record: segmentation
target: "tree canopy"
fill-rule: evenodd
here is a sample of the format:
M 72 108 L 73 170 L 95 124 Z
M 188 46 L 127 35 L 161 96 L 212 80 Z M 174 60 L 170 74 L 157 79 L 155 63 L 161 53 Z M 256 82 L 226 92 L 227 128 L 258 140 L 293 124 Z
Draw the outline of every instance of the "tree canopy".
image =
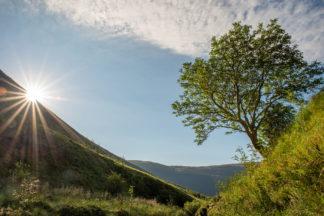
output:
M 302 53 L 292 41 L 290 35 L 279 25 L 277 20 L 271 20 L 268 25 L 260 24 L 254 29 L 248 25 L 244 25 L 239 22 L 233 24 L 232 29 L 221 37 L 212 37 L 211 48 L 208 59 L 196 58 L 194 62 L 188 62 L 184 64 L 178 81 L 184 91 L 179 100 L 172 104 L 176 116 L 183 116 L 185 126 L 190 126 L 194 129 L 196 136 L 195 142 L 200 145 L 206 140 L 209 134 L 218 128 L 228 128 L 228 133 L 237 132 L 246 133 L 255 149 L 264 156 L 267 148 L 274 136 L 284 130 L 292 121 L 295 108 L 304 102 L 305 95 L 320 88 L 322 84 L 323 65 L 316 61 L 309 63 L 305 61 Z

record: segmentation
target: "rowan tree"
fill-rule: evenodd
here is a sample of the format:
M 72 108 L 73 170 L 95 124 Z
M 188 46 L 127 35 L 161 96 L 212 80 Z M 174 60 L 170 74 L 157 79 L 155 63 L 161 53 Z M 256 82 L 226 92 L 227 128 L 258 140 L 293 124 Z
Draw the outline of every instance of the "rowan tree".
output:
M 237 132 L 243 132 L 249 137 L 254 148 L 264 156 L 267 148 L 271 142 L 260 138 L 269 138 L 283 130 L 289 125 L 295 111 L 305 100 L 305 96 L 318 89 L 322 86 L 323 65 L 316 61 L 309 63 L 305 61 L 302 53 L 292 41 L 290 35 L 279 25 L 277 20 L 271 20 L 268 25 L 260 24 L 254 29 L 248 25 L 244 25 L 239 22 L 233 24 L 233 28 L 221 36 L 212 38 L 211 49 L 208 59 L 196 58 L 194 62 L 188 62 L 183 64 L 180 77 L 178 81 L 184 91 L 179 100 L 172 104 L 176 116 L 183 116 L 185 126 L 190 126 L 195 130 L 197 144 L 202 144 L 211 132 L 218 128 L 228 128 L 228 133 Z

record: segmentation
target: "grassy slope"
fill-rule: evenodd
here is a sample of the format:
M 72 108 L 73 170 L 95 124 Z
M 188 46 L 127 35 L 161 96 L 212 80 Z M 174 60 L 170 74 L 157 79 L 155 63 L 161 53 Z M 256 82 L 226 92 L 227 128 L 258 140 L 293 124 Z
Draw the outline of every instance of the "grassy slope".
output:
M 111 174 L 116 173 L 121 176 L 125 183 L 124 187 L 126 191 L 129 186 L 134 186 L 134 192 L 136 196 L 152 199 L 156 199 L 162 203 L 171 203 L 182 206 L 184 202 L 193 199 L 184 190 L 163 181 L 159 179 L 125 164 L 120 161 L 115 160 L 104 154 L 99 153 L 70 138 L 58 133 L 53 132 L 53 136 L 55 141 L 55 150 L 45 145 L 39 145 L 39 157 L 37 174 L 42 181 L 49 183 L 52 187 L 73 186 L 82 187 L 87 190 L 96 191 L 109 191 L 110 183 L 107 179 Z M 10 176 L 9 171 L 13 166 L 16 161 L 22 160 L 28 164 L 34 164 L 33 157 L 27 153 L 23 157 L 19 154 L 23 146 L 19 144 L 15 146 L 16 148 L 15 153 L 11 155 L 11 159 L 9 163 L 0 163 L 0 177 Z M 0 156 L 3 157 L 9 147 L 6 145 L 0 145 Z
M 192 189 L 192 190 L 206 195 L 213 196 L 218 193 L 218 189 L 217 185 L 219 182 L 223 182 L 227 180 L 235 174 L 243 170 L 243 165 L 237 164 L 218 165 L 212 166 L 191 167 L 189 166 L 167 166 L 160 164 L 152 162 L 146 161 L 138 161 L 132 160 L 130 162 L 145 170 L 150 173 L 168 181 L 175 184 L 180 185 L 184 187 Z
M 0 194 L 0 215 L 13 215 L 17 216 L 36 215 L 50 215 L 73 216 L 87 215 L 88 216 L 139 216 L 143 215 L 148 216 L 170 216 L 168 215 L 188 216 L 185 209 L 176 206 L 160 204 L 153 200 L 142 199 L 123 196 L 117 197 L 111 197 L 104 193 L 89 193 L 78 188 L 59 188 L 50 191 L 46 189 L 32 195 L 28 195 L 24 192 L 25 196 L 21 197 L 5 194 Z
M 279 140 L 277 145 L 272 154 L 255 169 L 250 169 L 245 174 L 234 179 L 220 195 L 219 200 L 214 202 L 209 209 L 209 215 L 315 215 L 324 215 L 324 177 L 323 173 L 324 163 L 324 93 L 322 92 L 315 96 L 308 106 L 301 111 L 293 127 L 283 136 Z
M 37 144 L 33 143 L 32 138 L 32 111 L 29 110 L 24 126 L 15 142 L 14 137 L 17 130 L 22 119 L 23 112 L 16 117 L 15 121 L 11 122 L 8 128 L 0 134 L 0 189 L 6 185 L 7 179 L 10 175 L 10 170 L 14 168 L 17 161 L 22 161 L 28 164 L 33 168 L 34 174 L 38 176 L 42 182 L 50 183 L 51 187 L 73 186 L 82 187 L 86 190 L 97 191 L 114 191 L 113 183 L 120 187 L 119 191 L 126 192 L 130 186 L 134 186 L 134 196 L 151 199 L 155 199 L 162 203 L 170 203 L 182 206 L 186 202 L 194 198 L 184 190 L 176 186 L 170 184 L 137 169 L 132 165 L 90 141 L 78 133 L 65 123 L 44 107 L 40 105 L 43 115 L 47 122 L 51 141 L 46 138 L 44 127 L 38 115 L 37 120 L 37 134 L 38 140 Z M 2 80 L 7 80 L 12 83 L 17 84 L 3 73 L 0 70 L 0 87 L 5 88 L 9 91 L 20 91 Z M 0 126 L 4 124 L 13 114 L 17 108 L 5 113 L 0 112 Z M 14 103 L 15 101 L 0 101 L 0 111 Z M 113 182 L 108 180 L 114 173 L 121 177 Z M 0 99 L 7 97 L 6 95 L 0 95 Z

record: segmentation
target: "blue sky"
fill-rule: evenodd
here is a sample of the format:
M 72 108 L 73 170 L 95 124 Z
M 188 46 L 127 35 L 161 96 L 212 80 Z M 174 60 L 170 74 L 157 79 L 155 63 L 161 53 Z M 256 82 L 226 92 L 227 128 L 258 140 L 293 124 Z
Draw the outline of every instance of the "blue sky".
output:
M 251 25 L 277 17 L 296 42 L 309 60 L 323 60 L 324 54 L 322 50 L 324 32 L 323 28 L 324 12 L 323 1 L 270 1 L 245 1 L 155 1 L 135 0 L 131 1 L 89 0 L 82 1 L 70 0 L 0 0 L 0 68 L 17 81 L 24 85 L 24 75 L 35 81 L 38 77 L 50 84 L 51 95 L 62 100 L 48 100 L 43 102 L 64 120 L 83 134 L 108 150 L 127 159 L 151 160 L 165 164 L 190 165 L 203 165 L 233 163 L 232 159 L 238 146 L 245 146 L 249 141 L 243 134 L 231 135 L 224 135 L 224 130 L 216 131 L 201 147 L 193 143 L 194 135 L 192 129 L 183 127 L 180 120 L 173 115 L 170 105 L 181 92 L 177 82 L 182 63 L 193 60 L 195 56 L 205 56 L 209 49 L 209 41 L 212 35 L 220 35 L 230 28 L 232 22 L 240 20 Z

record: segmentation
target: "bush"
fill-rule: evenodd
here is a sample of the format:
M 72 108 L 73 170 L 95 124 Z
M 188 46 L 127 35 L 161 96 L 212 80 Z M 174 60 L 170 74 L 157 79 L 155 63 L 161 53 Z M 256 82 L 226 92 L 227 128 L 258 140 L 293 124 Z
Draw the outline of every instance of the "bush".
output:
M 107 179 L 107 185 L 108 183 L 107 189 L 109 193 L 115 196 L 119 194 L 121 194 L 127 192 L 128 188 L 128 186 L 126 182 L 120 175 L 116 173 L 112 173 Z
M 16 206 L 20 203 L 19 202 L 13 198 L 13 197 L 8 194 L 2 193 L 4 194 L 0 194 L 0 207 L 3 207 Z
M 126 211 L 124 210 L 120 210 L 116 212 L 116 216 L 130 216 L 130 214 Z
M 38 194 L 39 196 L 40 188 L 40 182 L 38 179 L 34 178 L 29 178 L 22 180 L 22 181 L 15 189 L 13 193 L 14 198 L 15 198 L 22 201 L 22 202 L 26 202 L 37 199 Z
M 186 202 L 184 205 L 184 209 L 185 213 L 189 216 L 194 216 L 198 210 L 201 206 L 201 205 L 200 201 L 196 200 L 191 201 L 193 202 Z
M 34 210 L 35 209 L 41 209 L 46 211 L 47 212 L 52 212 L 54 211 L 51 206 L 46 203 L 47 202 L 39 201 L 34 201 L 36 202 L 32 202 L 24 203 L 23 208 L 24 206 L 24 209 Z
M 106 215 L 105 212 L 101 209 L 95 206 L 81 207 L 63 206 L 58 212 L 59 215 L 62 216 L 104 216 Z
M 0 215 L 3 216 L 1 215 L 6 216 L 21 216 L 30 215 L 30 213 L 23 210 L 22 208 L 14 209 L 10 207 L 6 207 L 4 208 L 0 208 Z

